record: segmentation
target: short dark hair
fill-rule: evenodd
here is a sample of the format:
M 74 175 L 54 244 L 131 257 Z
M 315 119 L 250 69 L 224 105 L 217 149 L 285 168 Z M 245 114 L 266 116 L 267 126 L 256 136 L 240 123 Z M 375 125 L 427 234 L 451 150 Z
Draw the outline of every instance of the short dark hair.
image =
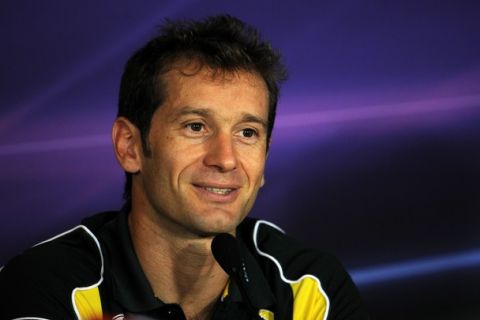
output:
M 156 109 L 163 104 L 167 96 L 166 85 L 163 81 L 162 76 L 173 68 L 174 63 L 181 60 L 196 61 L 214 70 L 233 72 L 242 70 L 256 73 L 262 77 L 266 84 L 269 95 L 269 103 L 267 141 L 269 140 L 273 129 L 279 92 L 279 86 L 286 78 L 286 70 L 281 62 L 280 55 L 273 49 L 269 43 L 262 40 L 259 34 L 255 29 L 236 18 L 228 15 L 211 16 L 201 21 L 187 20 L 172 21 L 168 20 L 161 26 L 159 35 L 151 40 L 128 60 L 125 67 L 120 86 L 118 112 L 117 116 L 125 117 L 139 129 L 142 141 L 143 152 L 148 156 L 150 152 L 148 141 L 148 135 L 153 115 Z M 123 196 L 130 210 L 132 177 L 130 173 L 126 173 L 126 182 Z

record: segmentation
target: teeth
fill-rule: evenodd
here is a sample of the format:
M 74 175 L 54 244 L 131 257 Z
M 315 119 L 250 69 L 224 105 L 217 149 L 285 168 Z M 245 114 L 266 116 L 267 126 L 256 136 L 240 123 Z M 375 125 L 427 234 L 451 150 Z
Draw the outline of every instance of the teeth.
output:
M 210 192 L 218 194 L 223 195 L 229 194 L 232 190 L 233 189 L 227 188 L 219 188 L 205 187 L 206 190 Z

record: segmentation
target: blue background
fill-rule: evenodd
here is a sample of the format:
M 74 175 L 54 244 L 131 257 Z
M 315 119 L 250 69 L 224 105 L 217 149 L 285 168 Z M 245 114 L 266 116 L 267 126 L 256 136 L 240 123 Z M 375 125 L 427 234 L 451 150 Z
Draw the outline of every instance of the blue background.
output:
M 259 28 L 265 38 L 281 51 L 291 77 L 283 87 L 266 175 L 266 184 L 251 215 L 272 221 L 303 242 L 338 256 L 352 274 L 374 319 L 480 319 L 480 14 L 478 1 L 194 1 L 54 1 L 2 1 L 0 13 L 1 58 L 0 63 L 0 197 L 2 209 L 0 265 L 26 247 L 77 224 L 81 218 L 99 211 L 120 208 L 124 176 L 113 156 L 109 132 L 115 116 L 119 81 L 124 63 L 131 54 L 155 33 L 155 28 L 166 18 L 198 18 L 217 13 L 230 13 Z

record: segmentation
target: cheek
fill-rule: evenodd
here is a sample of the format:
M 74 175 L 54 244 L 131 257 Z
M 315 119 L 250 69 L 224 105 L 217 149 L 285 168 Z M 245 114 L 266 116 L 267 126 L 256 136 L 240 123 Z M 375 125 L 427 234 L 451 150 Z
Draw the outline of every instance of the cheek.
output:
M 175 183 L 173 179 L 178 171 L 181 164 L 180 162 L 182 158 L 172 144 L 167 142 L 169 142 L 167 138 L 157 142 L 152 148 L 152 154 L 148 161 L 150 171 L 146 174 L 156 177 L 155 178 L 156 183 L 160 185 L 158 188 L 167 185 L 171 187 Z
M 252 154 L 244 158 L 242 162 L 245 171 L 252 185 L 258 185 L 261 183 L 263 176 L 265 164 L 265 156 L 262 154 L 258 154 L 252 153 Z
M 201 168 L 203 149 L 199 146 L 191 146 L 186 147 L 178 144 L 170 148 L 170 152 L 163 157 L 164 174 L 169 176 L 172 183 L 179 185 L 181 180 L 185 180 L 189 181 L 192 176 Z

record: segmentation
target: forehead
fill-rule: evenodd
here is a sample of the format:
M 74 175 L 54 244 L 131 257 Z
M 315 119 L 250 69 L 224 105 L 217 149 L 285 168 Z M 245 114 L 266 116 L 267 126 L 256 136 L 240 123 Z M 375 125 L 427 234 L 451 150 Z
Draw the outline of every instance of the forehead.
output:
M 163 75 L 162 80 L 166 90 L 166 100 L 163 107 L 172 108 L 179 108 L 187 106 L 194 107 L 210 108 L 214 111 L 225 113 L 235 111 L 253 113 L 259 116 L 267 117 L 268 111 L 268 91 L 265 82 L 261 76 L 253 72 L 242 70 L 231 71 L 217 70 L 201 66 L 197 63 L 186 63 L 174 66 L 170 71 Z

